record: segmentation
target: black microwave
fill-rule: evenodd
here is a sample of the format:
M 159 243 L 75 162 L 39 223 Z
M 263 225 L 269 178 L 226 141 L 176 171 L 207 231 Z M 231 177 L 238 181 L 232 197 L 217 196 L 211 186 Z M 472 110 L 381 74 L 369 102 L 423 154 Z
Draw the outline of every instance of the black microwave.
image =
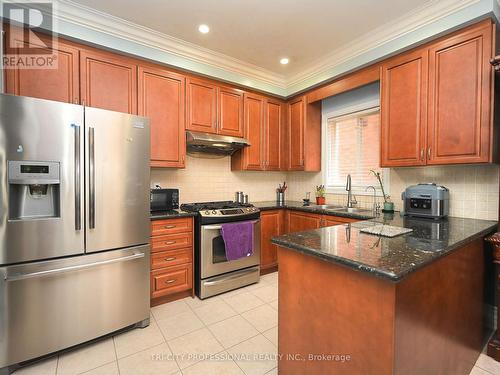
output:
M 179 189 L 151 189 L 150 194 L 150 211 L 153 212 L 174 210 L 179 208 Z

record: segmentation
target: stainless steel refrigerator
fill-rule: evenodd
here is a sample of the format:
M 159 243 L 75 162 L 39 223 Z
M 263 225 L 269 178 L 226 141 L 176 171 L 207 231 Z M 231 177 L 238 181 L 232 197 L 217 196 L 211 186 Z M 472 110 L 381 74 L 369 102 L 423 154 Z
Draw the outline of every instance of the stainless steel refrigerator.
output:
M 44 100 L 0 94 L 0 373 L 21 362 L 79 344 L 134 324 L 144 326 L 149 324 L 149 230 L 150 141 L 149 122 L 146 118 L 104 110 Z

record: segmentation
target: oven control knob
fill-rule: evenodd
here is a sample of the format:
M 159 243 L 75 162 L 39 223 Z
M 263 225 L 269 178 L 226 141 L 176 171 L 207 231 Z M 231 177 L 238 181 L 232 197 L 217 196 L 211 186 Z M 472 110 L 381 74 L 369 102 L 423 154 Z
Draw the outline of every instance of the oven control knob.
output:
M 207 215 L 211 214 L 210 213 L 210 211 L 206 210 L 205 213 Z
M 216 215 L 217 213 L 214 209 L 212 212 L 213 215 Z

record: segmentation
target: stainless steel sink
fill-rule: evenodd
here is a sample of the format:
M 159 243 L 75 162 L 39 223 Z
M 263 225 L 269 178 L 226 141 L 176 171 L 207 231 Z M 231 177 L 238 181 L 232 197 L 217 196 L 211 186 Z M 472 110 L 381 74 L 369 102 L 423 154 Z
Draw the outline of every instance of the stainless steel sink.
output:
M 355 213 L 371 213 L 371 211 L 366 209 L 362 209 L 353 207 L 354 208 L 340 207 L 342 208 L 333 209 L 331 210 L 336 212 Z
M 319 207 L 324 210 L 336 210 L 344 208 L 343 206 L 335 205 L 320 205 Z

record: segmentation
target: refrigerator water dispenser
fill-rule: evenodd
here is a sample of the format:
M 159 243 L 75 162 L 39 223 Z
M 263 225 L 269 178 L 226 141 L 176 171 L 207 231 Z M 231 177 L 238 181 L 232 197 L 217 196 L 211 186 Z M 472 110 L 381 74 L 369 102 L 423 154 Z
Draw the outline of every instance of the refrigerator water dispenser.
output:
M 8 161 L 9 203 L 9 220 L 16 220 L 36 219 L 60 217 L 60 164 L 56 162 L 26 161 Z

